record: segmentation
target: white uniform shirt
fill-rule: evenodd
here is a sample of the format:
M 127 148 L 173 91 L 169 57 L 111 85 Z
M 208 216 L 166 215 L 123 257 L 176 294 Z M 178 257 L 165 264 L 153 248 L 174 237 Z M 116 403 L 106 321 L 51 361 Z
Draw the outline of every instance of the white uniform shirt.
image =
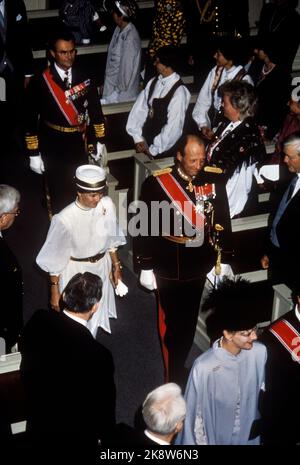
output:
M 154 139 L 149 148 L 151 155 L 154 156 L 164 152 L 172 147 L 182 134 L 185 118 L 186 111 L 188 107 L 191 95 L 187 88 L 182 85 L 177 88 L 168 106 L 168 121 L 161 131 Z M 129 115 L 126 127 L 126 131 L 133 139 L 135 143 L 144 141 L 142 134 L 142 130 L 148 114 L 149 109 L 147 104 L 149 91 L 153 79 L 148 82 L 145 89 L 139 95 Z M 180 78 L 178 74 L 174 72 L 170 76 L 163 78 L 160 74 L 150 100 L 150 106 L 154 98 L 163 98 Z
M 211 127 L 210 120 L 207 113 L 211 105 L 212 101 L 211 91 L 215 76 L 217 66 L 215 66 L 209 73 L 206 80 L 203 85 L 201 89 L 198 97 L 193 111 L 192 116 L 199 128 L 206 127 Z M 240 64 L 239 66 L 233 66 L 228 70 L 224 68 L 217 88 L 214 94 L 214 106 L 216 110 L 219 110 L 221 105 L 221 99 L 218 95 L 218 89 L 221 85 L 227 81 L 231 81 L 235 78 L 242 68 Z M 253 81 L 249 75 L 245 75 L 243 80 L 253 85 Z

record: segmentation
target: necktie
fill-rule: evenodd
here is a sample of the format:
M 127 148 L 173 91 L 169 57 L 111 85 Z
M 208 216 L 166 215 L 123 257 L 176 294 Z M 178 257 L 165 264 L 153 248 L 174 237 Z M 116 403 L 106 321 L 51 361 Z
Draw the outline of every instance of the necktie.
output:
M 67 71 L 65 71 L 65 75 L 64 82 L 66 88 L 69 89 L 71 88 L 70 78 L 69 76 L 69 72 Z
M 272 225 L 270 237 L 271 237 L 271 241 L 276 247 L 280 247 L 277 236 L 276 229 L 277 226 L 292 196 L 298 177 L 299 176 L 295 176 L 292 180 L 290 184 L 284 194 L 278 208 Z
M 295 176 L 292 180 L 289 187 L 286 199 L 286 203 L 289 202 L 292 197 L 295 187 L 296 183 L 298 179 L 298 176 Z

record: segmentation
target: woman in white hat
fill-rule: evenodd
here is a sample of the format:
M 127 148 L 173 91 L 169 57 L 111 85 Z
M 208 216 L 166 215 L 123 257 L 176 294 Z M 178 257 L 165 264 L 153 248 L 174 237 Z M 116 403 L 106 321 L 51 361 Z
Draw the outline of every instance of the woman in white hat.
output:
M 118 246 L 125 244 L 126 240 L 122 231 L 117 222 L 115 208 L 111 198 L 106 195 L 106 175 L 105 170 L 95 165 L 83 165 L 77 168 L 75 178 L 77 189 L 77 199 L 59 213 L 53 216 L 46 240 L 36 259 L 38 265 L 50 275 L 51 297 L 50 303 L 52 309 L 59 311 L 59 301 L 62 291 L 70 279 L 78 272 L 89 272 L 99 275 L 103 282 L 103 295 L 97 311 L 87 325 L 95 338 L 99 326 L 107 332 L 111 332 L 109 318 L 117 318 L 114 294 L 114 286 L 118 295 L 124 295 L 121 266 L 117 253 Z

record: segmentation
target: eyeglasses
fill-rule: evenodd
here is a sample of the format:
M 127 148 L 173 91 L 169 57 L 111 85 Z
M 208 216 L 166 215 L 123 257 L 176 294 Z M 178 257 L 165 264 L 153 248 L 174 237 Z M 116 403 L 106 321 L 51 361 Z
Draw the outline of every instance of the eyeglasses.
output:
M 239 334 L 242 336 L 247 338 L 251 336 L 253 332 L 254 333 L 257 334 L 257 333 L 259 329 L 257 325 L 255 327 L 249 330 L 245 331 L 239 331 Z

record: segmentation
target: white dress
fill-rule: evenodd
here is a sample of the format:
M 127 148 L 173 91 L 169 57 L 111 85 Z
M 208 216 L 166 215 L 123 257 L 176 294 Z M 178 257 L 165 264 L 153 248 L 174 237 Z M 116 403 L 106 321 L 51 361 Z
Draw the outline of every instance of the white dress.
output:
M 111 332 L 109 318 L 117 318 L 115 302 L 114 290 L 109 277 L 111 270 L 111 261 L 109 250 L 116 248 L 126 242 L 124 235 L 117 222 L 115 208 L 111 198 L 106 196 L 101 199 L 96 208 L 86 209 L 81 208 L 76 202 L 71 203 L 58 214 L 53 216 L 46 240 L 36 259 L 37 264 L 45 271 L 51 274 L 60 276 L 59 287 L 60 293 L 69 281 L 76 273 L 89 272 L 99 275 L 103 281 L 102 298 L 98 309 L 89 322 L 88 327 L 95 338 L 99 326 L 109 333 Z M 72 261 L 69 257 L 80 258 L 90 257 L 105 251 L 104 257 L 96 263 Z
M 104 81 L 103 93 L 101 103 L 104 104 L 116 103 L 135 100 L 139 92 L 141 60 L 141 41 L 138 33 L 135 27 L 132 23 L 128 23 L 128 25 L 122 30 L 117 26 L 112 37 L 108 50 L 107 60 Z

